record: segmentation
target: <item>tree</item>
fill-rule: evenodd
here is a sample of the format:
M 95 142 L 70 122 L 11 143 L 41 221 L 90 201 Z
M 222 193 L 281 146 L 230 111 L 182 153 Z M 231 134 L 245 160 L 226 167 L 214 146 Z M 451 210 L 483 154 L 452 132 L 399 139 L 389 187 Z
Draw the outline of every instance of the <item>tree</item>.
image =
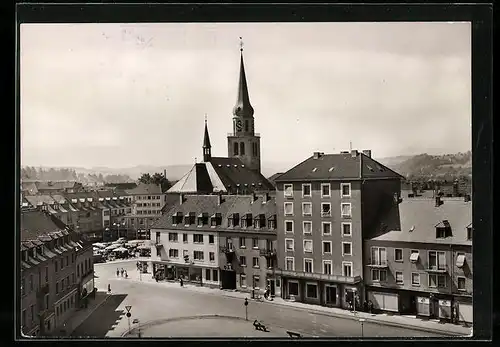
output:
M 162 192 L 164 192 L 170 188 L 172 186 L 170 182 L 163 173 L 154 173 L 152 176 L 148 173 L 143 173 L 139 179 L 139 182 L 146 184 L 153 184 L 160 185 L 161 187 Z

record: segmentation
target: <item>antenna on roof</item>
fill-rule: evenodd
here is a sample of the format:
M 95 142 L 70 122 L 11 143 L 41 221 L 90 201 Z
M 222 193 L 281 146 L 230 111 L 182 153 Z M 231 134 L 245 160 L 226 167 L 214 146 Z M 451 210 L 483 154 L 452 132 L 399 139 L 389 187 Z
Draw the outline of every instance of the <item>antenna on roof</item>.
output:
M 352 141 L 350 141 L 349 144 L 349 150 L 352 151 Z

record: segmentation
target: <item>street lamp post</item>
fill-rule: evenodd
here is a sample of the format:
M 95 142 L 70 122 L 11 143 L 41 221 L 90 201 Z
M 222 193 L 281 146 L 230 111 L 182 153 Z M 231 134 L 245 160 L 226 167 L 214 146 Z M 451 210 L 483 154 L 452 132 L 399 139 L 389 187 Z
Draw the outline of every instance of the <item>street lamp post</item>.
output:
M 105 229 L 106 234 L 108 234 L 110 230 L 107 226 Z M 105 242 L 104 237 L 104 233 L 103 236 L 103 242 Z
M 364 327 L 363 325 L 365 321 L 365 319 L 361 318 L 360 317 L 359 321 L 361 325 L 361 334 L 363 338 L 364 336 Z

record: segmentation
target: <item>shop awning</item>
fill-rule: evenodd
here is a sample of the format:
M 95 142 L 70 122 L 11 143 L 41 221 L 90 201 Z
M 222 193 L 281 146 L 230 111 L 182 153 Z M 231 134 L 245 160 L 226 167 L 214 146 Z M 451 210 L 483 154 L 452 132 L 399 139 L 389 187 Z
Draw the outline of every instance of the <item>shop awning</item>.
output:
M 460 268 L 462 268 L 464 266 L 465 260 L 465 255 L 462 254 L 457 256 L 456 266 Z
M 417 262 L 419 258 L 419 253 L 412 253 L 410 257 L 410 261 L 413 262 Z

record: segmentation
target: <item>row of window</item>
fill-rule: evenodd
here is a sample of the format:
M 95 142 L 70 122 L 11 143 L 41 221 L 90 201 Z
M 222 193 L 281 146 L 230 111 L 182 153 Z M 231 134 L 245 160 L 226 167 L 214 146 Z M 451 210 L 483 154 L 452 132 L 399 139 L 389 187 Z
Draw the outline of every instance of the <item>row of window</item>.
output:
M 342 242 L 342 256 L 352 256 L 352 242 Z M 295 252 L 295 239 L 285 239 L 285 252 Z M 322 254 L 332 254 L 332 241 L 322 241 Z M 313 240 L 303 240 L 303 249 L 304 253 L 313 253 Z
M 252 267 L 255 268 L 260 268 L 260 258 L 258 257 L 252 257 Z M 244 256 L 240 256 L 239 259 L 240 266 L 246 267 L 247 266 L 246 257 Z
M 351 197 L 351 183 L 340 183 L 340 197 L 345 198 Z M 331 197 L 331 183 L 322 183 L 320 193 L 321 191 L 321 197 L 326 198 Z M 308 184 L 302 184 L 302 197 L 304 198 L 308 197 L 312 197 L 312 186 L 309 182 Z M 284 197 L 290 198 L 294 196 L 293 184 L 284 184 Z
M 342 276 L 352 277 L 352 273 L 353 263 L 350 261 L 342 261 Z M 304 258 L 303 268 L 303 272 L 313 273 L 314 271 L 313 263 L 313 259 L 308 258 Z M 294 257 L 285 257 L 285 270 L 291 271 L 295 271 L 295 261 Z M 332 260 L 322 260 L 323 268 L 323 274 L 332 275 Z
M 192 234 L 192 242 L 196 244 L 203 244 L 204 242 L 204 234 Z M 173 232 L 169 232 L 168 234 L 168 238 L 169 242 L 179 242 L 178 239 L 178 233 Z M 208 244 L 215 244 L 215 236 L 213 235 L 208 235 Z M 187 233 L 183 233 L 182 235 L 183 243 L 188 243 L 189 241 L 189 237 Z M 158 245 L 161 241 L 161 234 L 160 232 L 156 232 L 156 242 Z
M 68 261 L 70 260 L 69 256 L 64 257 L 66 258 L 61 258 L 60 262 L 60 266 L 57 260 L 54 262 L 55 270 L 56 274 L 60 268 L 60 270 L 62 270 L 69 265 L 74 263 L 76 258 L 76 254 L 72 252 L 71 257 L 71 263 Z M 65 259 L 65 263 L 64 261 Z
M 56 316 L 64 315 L 63 314 L 67 311 L 76 307 L 76 295 L 78 294 L 74 294 L 69 297 L 62 302 L 59 303 L 56 307 Z
M 341 235 L 344 237 L 348 237 L 352 236 L 352 222 L 341 222 Z M 321 222 L 321 229 L 322 235 L 327 236 L 332 235 L 332 222 Z M 313 228 L 312 221 L 303 221 L 302 226 L 303 234 L 307 235 L 312 234 Z M 294 221 L 286 220 L 285 223 L 285 233 L 294 233 Z
M 161 196 L 153 195 L 154 196 L 148 195 L 146 196 L 136 196 L 134 197 L 134 201 L 143 200 L 160 200 L 161 198 Z
M 160 207 L 161 205 L 161 203 L 157 202 L 159 203 L 137 203 L 137 207 Z
M 446 251 L 436 251 L 430 250 L 427 251 L 428 257 L 428 269 L 446 270 Z M 371 265 L 387 265 L 387 255 L 386 248 L 382 247 L 371 247 Z M 404 262 L 403 249 L 399 248 L 394 248 L 394 262 Z M 462 267 L 465 260 L 465 253 L 458 251 L 456 264 L 458 267 Z M 410 250 L 410 261 L 415 262 L 419 259 L 419 250 Z
M 341 205 L 341 218 L 348 218 L 352 217 L 352 208 L 351 203 L 342 202 Z M 332 217 L 331 203 L 327 202 L 321 202 L 321 217 Z M 284 216 L 294 216 L 294 207 L 293 202 L 284 202 Z M 308 202 L 304 202 L 306 203 L 302 203 L 302 216 L 312 216 L 312 203 Z
M 157 214 L 161 214 L 161 210 L 137 210 L 136 213 L 138 215 L 146 215 Z
M 248 228 L 253 226 L 255 228 L 262 228 L 266 227 L 266 222 L 269 229 L 275 229 L 276 225 L 276 216 L 270 216 L 266 221 L 266 217 L 263 213 L 252 217 L 252 214 L 247 214 L 240 216 L 236 212 L 228 217 L 228 227 L 231 228 L 239 226 L 243 228 Z M 206 214 L 202 214 L 197 217 L 193 212 L 185 216 L 181 213 L 177 213 L 172 216 L 172 224 L 175 226 L 184 223 L 185 226 L 194 225 L 196 222 L 196 217 L 198 228 L 210 224 L 211 227 L 216 227 L 222 225 L 222 216 L 218 213 L 217 213 L 210 217 Z
M 194 252 L 193 250 L 193 260 L 198 261 L 204 261 L 204 251 L 199 251 L 195 250 Z M 179 258 L 179 250 L 177 249 L 171 249 L 173 248 L 169 249 L 169 257 L 174 259 Z M 188 261 L 189 259 L 189 250 L 183 250 L 183 256 L 184 260 Z M 215 262 L 215 252 L 208 252 L 209 254 L 209 261 L 211 262 Z
M 446 275 L 432 274 L 428 274 L 428 287 L 433 288 L 446 288 L 447 284 Z M 371 277 L 373 282 L 387 282 L 387 271 L 380 269 L 371 269 Z M 420 286 L 421 282 L 419 273 L 411 273 L 411 286 Z M 457 289 L 462 291 L 466 291 L 465 283 L 466 285 L 466 277 L 457 277 Z M 395 280 L 396 284 L 400 285 L 404 285 L 404 279 L 403 272 L 397 271 L 395 273 Z
M 63 293 L 67 290 L 70 290 L 72 285 L 75 283 L 76 283 L 75 273 L 72 273 L 70 277 L 69 274 L 67 277 L 62 279 L 61 282 L 56 282 L 55 287 L 55 291 L 56 295 L 60 293 L 59 292 Z
M 305 294 L 306 298 L 311 299 L 318 299 L 318 286 L 315 284 L 311 283 L 307 283 L 306 286 Z M 299 295 L 299 283 L 294 281 L 289 281 L 288 284 L 288 295 L 300 296 Z

